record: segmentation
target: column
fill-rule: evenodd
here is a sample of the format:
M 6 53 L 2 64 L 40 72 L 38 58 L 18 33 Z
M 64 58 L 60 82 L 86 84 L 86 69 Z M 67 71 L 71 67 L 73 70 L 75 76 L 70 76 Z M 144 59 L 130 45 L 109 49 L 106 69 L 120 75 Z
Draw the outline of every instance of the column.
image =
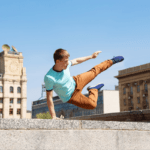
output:
M 124 108 L 123 101 L 123 87 L 124 89 L 123 84 L 122 86 L 120 82 L 119 85 L 119 96 L 120 108 L 120 112 L 124 111 L 123 108 Z
M 14 97 L 13 106 L 14 106 L 13 109 L 13 118 L 17 118 L 17 81 L 14 80 L 13 83 L 14 91 L 14 95 L 13 99 Z
M 150 79 L 147 80 L 148 92 L 148 98 L 149 108 L 150 110 Z
M 126 95 L 127 107 L 127 111 L 129 111 L 129 105 L 130 103 L 128 102 L 132 100 L 128 99 L 129 98 L 128 94 L 130 91 L 130 83 L 127 83 L 126 86 Z M 128 84 L 129 84 L 129 85 L 128 86 Z
M 26 118 L 27 102 L 27 81 L 26 80 L 22 80 L 21 85 L 21 116 L 22 120 L 24 118 Z
M 133 102 L 133 110 L 138 110 L 136 109 L 137 105 L 137 84 L 138 83 L 134 82 L 130 85 L 133 87 L 133 100 L 132 98 Z
M 143 109 L 143 96 L 142 92 L 143 88 L 143 80 L 141 80 L 139 81 L 140 89 L 140 104 L 141 104 L 140 108 Z
M 3 82 L 4 83 L 3 86 L 3 96 L 4 94 L 3 101 L 3 111 L 4 115 L 3 113 L 3 118 L 9 118 L 9 103 L 10 105 L 9 96 L 9 91 L 10 93 L 9 84 L 9 80 L 8 79 L 4 79 Z

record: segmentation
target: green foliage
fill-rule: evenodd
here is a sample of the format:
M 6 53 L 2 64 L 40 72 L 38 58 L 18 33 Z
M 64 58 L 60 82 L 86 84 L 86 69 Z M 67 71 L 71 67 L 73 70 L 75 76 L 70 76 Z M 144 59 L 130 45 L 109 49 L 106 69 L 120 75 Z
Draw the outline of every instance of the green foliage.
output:
M 36 115 L 37 119 L 52 119 L 52 118 L 49 112 L 45 113 L 41 113 Z

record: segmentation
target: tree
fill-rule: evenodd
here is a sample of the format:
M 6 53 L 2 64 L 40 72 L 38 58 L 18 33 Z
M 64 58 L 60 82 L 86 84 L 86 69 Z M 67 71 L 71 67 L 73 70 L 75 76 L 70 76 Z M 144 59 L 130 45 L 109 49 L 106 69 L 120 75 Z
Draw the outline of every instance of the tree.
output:
M 52 118 L 49 112 L 45 113 L 41 113 L 36 115 L 37 119 L 52 119 Z

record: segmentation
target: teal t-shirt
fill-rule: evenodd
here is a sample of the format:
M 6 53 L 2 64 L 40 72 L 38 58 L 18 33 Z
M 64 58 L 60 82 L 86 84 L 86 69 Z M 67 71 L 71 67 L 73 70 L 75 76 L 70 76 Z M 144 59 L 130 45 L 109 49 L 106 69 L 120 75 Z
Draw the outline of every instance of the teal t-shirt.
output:
M 48 71 L 44 78 L 45 86 L 47 91 L 49 91 L 54 90 L 55 92 L 63 102 L 64 103 L 68 101 L 71 97 L 75 89 L 76 83 L 73 78 L 73 77 L 70 76 L 70 73 L 69 68 L 71 65 L 71 61 L 69 61 L 69 64 L 65 70 L 59 71 L 55 71 L 53 68 L 54 66 Z

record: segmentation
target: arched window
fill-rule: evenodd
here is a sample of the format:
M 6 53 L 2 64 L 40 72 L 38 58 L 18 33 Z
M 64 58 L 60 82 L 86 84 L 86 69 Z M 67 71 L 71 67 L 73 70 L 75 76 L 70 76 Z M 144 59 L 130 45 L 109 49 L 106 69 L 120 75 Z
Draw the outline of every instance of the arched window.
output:
M 10 93 L 13 93 L 13 88 L 14 87 L 10 86 Z
M 17 93 L 21 93 L 21 88 L 19 87 L 17 87 Z
M 3 88 L 4 87 L 0 86 L 0 93 L 3 93 Z
M 137 88 L 137 92 L 140 92 L 140 85 L 138 85 Z
M 126 88 L 123 88 L 123 94 L 126 94 Z
M 148 88 L 146 83 L 144 86 L 145 91 L 148 91 Z

